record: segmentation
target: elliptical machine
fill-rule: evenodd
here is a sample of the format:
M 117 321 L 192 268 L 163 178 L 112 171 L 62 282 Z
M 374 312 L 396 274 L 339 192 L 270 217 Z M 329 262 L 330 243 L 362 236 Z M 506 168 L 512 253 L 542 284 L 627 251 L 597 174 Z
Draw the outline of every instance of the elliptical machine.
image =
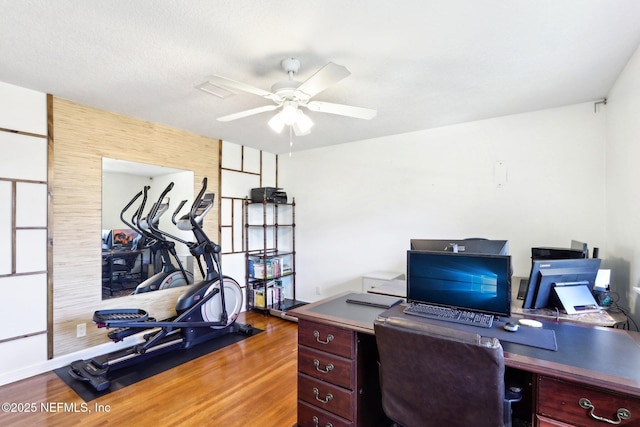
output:
M 136 294 L 193 284 L 194 280 L 192 273 L 184 269 L 175 249 L 175 243 L 163 238 L 162 233 L 156 232 L 161 216 L 169 209 L 169 197 L 161 197 L 157 202 L 153 204 L 147 216 L 142 217 L 147 198 L 147 192 L 150 187 L 146 186 L 143 191 L 134 196 L 121 212 L 120 217 L 121 221 L 144 237 L 147 242 L 147 246 L 154 254 L 159 252 L 162 263 L 162 269 L 136 286 L 132 293 Z M 124 214 L 136 201 L 144 193 L 143 201 L 133 215 L 130 222 L 125 219 Z M 187 201 L 183 200 L 172 216 L 172 222 L 176 224 L 175 217 Z M 162 194 L 166 195 L 173 186 L 172 182 Z M 178 267 L 173 264 L 172 257 L 176 260 Z
M 142 342 L 127 349 L 89 359 L 72 362 L 68 374 L 77 380 L 88 382 L 96 391 L 104 391 L 110 387 L 110 372 L 139 363 L 152 357 L 175 350 L 186 349 L 206 341 L 231 333 L 239 332 L 251 335 L 253 331 L 250 325 L 239 324 L 235 322 L 242 308 L 242 292 L 239 284 L 233 279 L 222 274 L 219 261 L 220 246 L 211 241 L 202 228 L 202 219 L 213 206 L 214 193 L 205 194 L 208 179 L 204 178 L 201 191 L 196 198 L 189 213 L 178 220 L 180 227 L 186 227 L 188 220 L 197 242 L 190 242 L 189 249 L 195 257 L 204 259 L 207 269 L 204 279 L 190 286 L 178 299 L 176 305 L 176 316 L 160 321 L 150 318 L 146 311 L 138 309 L 99 310 L 94 313 L 93 320 L 98 327 L 118 328 L 108 333 L 109 338 L 116 342 L 149 329 Z M 172 186 L 170 185 L 160 198 L 161 201 Z

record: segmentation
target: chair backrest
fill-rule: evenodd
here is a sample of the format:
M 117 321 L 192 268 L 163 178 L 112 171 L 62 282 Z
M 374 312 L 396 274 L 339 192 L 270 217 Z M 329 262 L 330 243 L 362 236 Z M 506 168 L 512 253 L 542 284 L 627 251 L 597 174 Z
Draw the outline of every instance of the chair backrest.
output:
M 405 427 L 426 426 L 494 427 L 503 425 L 504 369 L 503 349 L 497 339 L 482 337 L 476 334 L 407 319 L 390 317 L 376 319 L 374 326 L 380 361 L 380 378 L 383 409 L 389 418 Z

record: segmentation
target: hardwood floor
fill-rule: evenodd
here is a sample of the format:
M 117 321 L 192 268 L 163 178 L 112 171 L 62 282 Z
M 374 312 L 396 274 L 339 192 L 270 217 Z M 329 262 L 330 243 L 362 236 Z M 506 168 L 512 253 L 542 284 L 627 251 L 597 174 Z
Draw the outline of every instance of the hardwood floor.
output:
M 9 413 L 0 410 L 0 426 L 124 426 L 223 426 L 227 427 L 242 426 L 291 427 L 296 421 L 297 377 L 297 324 L 276 318 L 254 313 L 242 313 L 238 321 L 250 324 L 265 331 L 242 341 L 85 404 L 55 373 L 50 372 L 0 387 L 0 403 L 35 404 L 36 411 L 32 413 Z M 60 412 L 41 410 L 41 402 Z M 78 413 L 71 410 L 75 403 Z

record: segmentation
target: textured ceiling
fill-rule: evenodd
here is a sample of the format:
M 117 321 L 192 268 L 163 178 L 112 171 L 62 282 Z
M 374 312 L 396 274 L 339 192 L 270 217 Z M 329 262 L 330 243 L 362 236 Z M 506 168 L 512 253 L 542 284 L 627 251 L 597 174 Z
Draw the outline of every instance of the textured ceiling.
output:
M 277 135 L 266 125 L 273 111 L 226 123 L 214 120 L 221 116 L 271 103 L 263 98 L 243 92 L 224 100 L 195 89 L 208 75 L 218 74 L 268 90 L 274 82 L 287 79 L 279 64 L 284 57 L 296 57 L 303 63 L 297 79 L 304 80 L 330 61 L 346 66 L 353 74 L 318 95 L 313 99 L 376 109 L 379 114 L 370 121 L 309 112 L 315 124 L 309 135 L 294 138 L 294 151 L 437 127 L 446 125 L 602 99 L 640 43 L 640 0 L 416 0 L 391 2 L 379 0 L 217 0 L 106 0 L 0 0 L 0 81 L 48 93 L 74 101 L 276 153 L 289 151 L 289 133 Z

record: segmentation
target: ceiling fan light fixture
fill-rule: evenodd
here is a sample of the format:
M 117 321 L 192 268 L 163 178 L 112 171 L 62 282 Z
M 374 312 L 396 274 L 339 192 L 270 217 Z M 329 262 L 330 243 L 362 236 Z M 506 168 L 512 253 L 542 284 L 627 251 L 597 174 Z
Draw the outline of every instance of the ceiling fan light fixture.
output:
M 268 125 L 277 133 L 281 133 L 285 125 L 285 123 L 282 116 L 282 112 L 279 112 L 271 118 L 268 122 Z
M 314 124 L 312 120 L 305 114 L 301 110 L 297 110 L 297 119 L 295 123 L 300 135 L 308 134 Z
M 271 105 L 265 105 L 216 118 L 219 122 L 227 122 L 271 111 L 278 110 L 276 114 L 268 121 L 269 126 L 277 133 L 281 133 L 285 126 L 289 127 L 290 135 L 306 135 L 314 125 L 313 121 L 300 110 L 304 108 L 316 112 L 369 120 L 376 116 L 375 110 L 347 105 L 311 100 L 315 96 L 351 74 L 346 67 L 330 62 L 323 67 L 303 82 L 294 80 L 294 76 L 299 71 L 300 61 L 295 58 L 285 58 L 280 64 L 290 79 L 275 83 L 272 87 L 270 92 L 251 85 L 240 82 L 218 75 L 209 76 L 205 82 L 196 87 L 201 90 L 224 99 L 240 91 L 273 101 Z
M 282 119 L 285 124 L 290 126 L 294 124 L 298 118 L 298 106 L 297 102 L 293 101 L 285 101 L 281 113 Z

